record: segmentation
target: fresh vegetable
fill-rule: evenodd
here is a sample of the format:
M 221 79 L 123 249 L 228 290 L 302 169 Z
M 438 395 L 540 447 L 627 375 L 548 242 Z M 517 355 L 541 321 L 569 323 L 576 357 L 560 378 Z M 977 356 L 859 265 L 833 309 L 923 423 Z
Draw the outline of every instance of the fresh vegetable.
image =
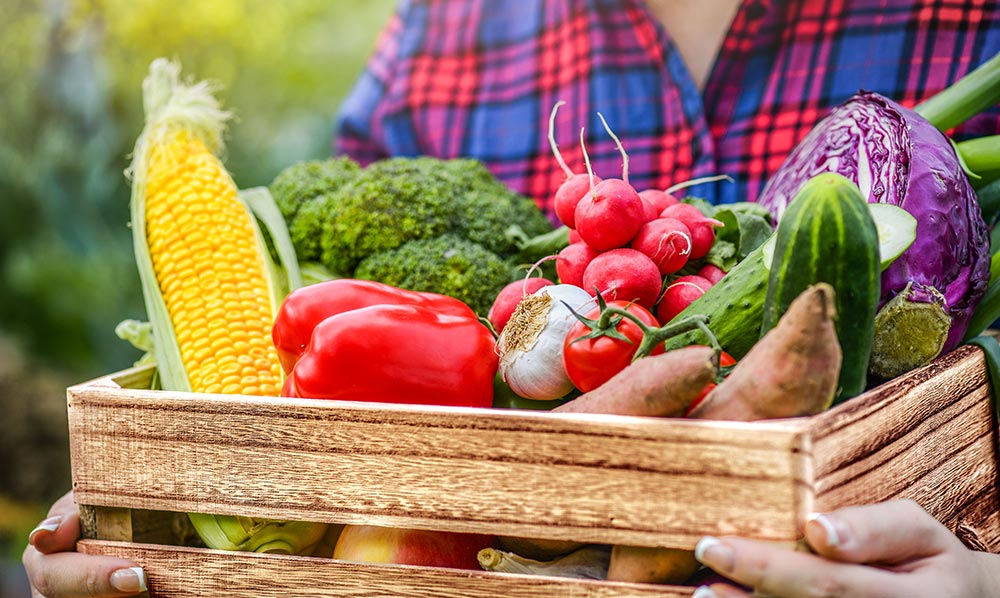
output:
M 628 182 L 628 157 L 618 137 L 611 131 L 602 115 L 598 113 L 603 125 L 616 144 L 623 158 L 622 179 L 605 179 L 597 183 L 592 183 L 591 191 L 581 198 L 574 213 L 575 226 L 583 241 L 597 251 L 604 251 L 625 246 L 635 235 L 645 221 L 645 210 L 643 202 L 636 191 Z M 581 129 L 581 145 L 589 174 L 593 174 L 583 141 L 583 130 Z
M 709 280 L 697 275 L 685 275 L 677 278 L 670 282 L 664 291 L 657 307 L 657 318 L 664 322 L 670 322 L 696 300 L 706 293 L 713 285 Z
M 708 347 L 692 346 L 638 359 L 600 386 L 555 408 L 554 412 L 597 413 L 642 416 L 680 416 L 706 385 L 716 380 L 717 366 L 714 350 Z
M 556 259 L 556 270 L 560 283 L 569 284 L 583 287 L 583 278 L 586 268 L 599 253 L 584 242 L 580 241 L 569 245 L 560 251 Z
M 666 208 L 679 202 L 678 198 L 665 191 L 657 189 L 647 189 L 639 192 L 640 198 L 652 208 L 651 211 L 657 217 Z
M 709 281 L 713 285 L 719 282 L 726 273 L 726 272 L 717 266 L 712 264 L 707 264 L 698 270 L 697 275 Z
M 285 291 L 298 285 L 297 265 L 286 230 L 267 191 L 257 192 L 252 199 L 281 263 L 275 264 L 249 205 L 251 198 L 241 198 L 234 181 L 217 156 L 222 149 L 222 134 L 229 114 L 221 109 L 207 82 L 182 83 L 179 63 L 157 58 L 143 84 L 146 124 L 136 143 L 129 171 L 132 180 L 131 221 L 134 248 L 147 314 L 152 325 L 153 347 L 160 388 L 176 391 L 277 396 L 283 381 L 278 355 L 270 340 L 270 326 Z M 192 513 L 188 515 L 205 544 L 212 548 L 307 553 L 326 532 L 326 524 L 303 524 Z
M 606 579 L 610 581 L 618 581 L 642 583 L 676 584 L 685 582 L 693 576 L 700 566 L 692 550 L 658 547 L 642 547 L 617 545 L 612 548 Z
M 689 229 L 681 221 L 671 218 L 663 218 L 655 217 L 642 225 L 634 238 L 630 241 L 630 246 L 651 258 L 657 266 L 661 275 L 673 274 L 682 268 L 687 263 L 692 251 L 692 238 Z
M 689 405 L 684 414 L 686 416 L 690 416 L 691 413 L 718 384 L 715 382 L 709 382 L 702 390 L 692 403 Z M 725 351 L 720 351 L 719 358 L 719 367 L 721 372 L 727 372 L 737 363 L 735 359 Z
M 869 366 L 869 372 L 877 378 L 889 379 L 927 364 L 939 355 L 940 349 L 945 343 L 951 328 L 951 320 L 946 311 L 946 298 L 931 287 L 919 287 L 910 284 L 882 307 L 874 318 L 874 327 L 877 332 L 873 339 L 871 360 Z M 916 311 L 920 316 L 914 317 Z
M 528 538 L 508 536 L 498 536 L 498 545 L 502 550 L 515 553 L 519 556 L 539 561 L 550 561 L 569 554 L 583 547 L 585 543 L 572 541 L 535 538 Z
M 588 311 L 595 302 L 588 292 L 574 285 L 561 284 L 544 287 L 522 300 L 518 305 L 496 343 L 496 348 L 499 355 L 499 370 L 504 380 L 517 395 L 538 400 L 551 400 L 561 398 L 574 388 L 563 366 L 563 344 L 568 331 L 576 321 L 572 312 Z
M 525 557 L 514 552 L 509 552 L 492 548 L 485 548 L 478 553 L 478 561 L 483 570 L 526 575 L 538 575 L 584 579 L 606 579 L 610 555 L 608 547 L 601 545 L 583 546 L 568 554 L 549 560 L 537 560 Z
M 773 328 L 792 302 L 807 288 L 819 282 L 829 283 L 835 290 L 836 313 L 846 315 L 836 320 L 836 332 L 843 353 L 836 400 L 840 401 L 862 393 L 867 385 L 868 368 L 875 331 L 875 315 L 879 302 L 881 271 L 878 234 L 867 203 L 856 185 L 842 175 L 824 172 L 804 184 L 785 212 L 778 227 L 763 314 L 762 334 Z
M 748 421 L 809 415 L 817 413 L 830 406 L 837 391 L 842 355 L 835 327 L 836 301 L 834 288 L 826 283 L 818 283 L 805 290 L 792 302 L 775 327 L 768 331 L 734 367 L 730 373 L 691 413 L 691 417 L 704 419 Z
M 557 190 L 553 199 L 554 210 L 559 221 L 568 228 L 575 230 L 575 213 L 577 205 L 584 196 L 591 191 L 592 185 L 599 183 L 601 179 L 595 175 L 584 173 L 574 174 L 565 161 L 558 148 L 554 134 L 554 122 L 559 107 L 566 103 L 560 100 L 554 105 L 549 118 L 548 138 L 552 152 L 562 170 L 566 174 L 566 179 Z
M 488 319 L 497 333 L 501 333 L 521 300 L 543 287 L 555 284 L 551 281 L 542 277 L 531 277 L 511 282 L 499 292 L 487 315 Z
M 479 570 L 477 557 L 479 551 L 492 546 L 495 540 L 493 536 L 488 535 L 399 528 L 392 528 L 363 525 L 346 525 L 341 533 L 333 552 L 334 559 L 356 562 L 381 563 Z
M 479 314 L 486 314 L 500 288 L 524 275 L 517 272 L 518 266 L 557 251 L 566 245 L 565 232 L 549 237 L 549 245 L 530 243 L 556 231 L 534 201 L 511 191 L 492 175 L 481 162 L 470 159 L 445 160 L 428 157 L 402 158 L 379 160 L 355 172 L 347 166 L 338 177 L 325 170 L 293 164 L 275 178 L 271 186 L 282 194 L 282 206 L 301 205 L 291 224 L 298 233 L 293 239 L 302 262 L 320 261 L 332 277 L 368 278 L 414 290 L 436 292 L 462 299 Z M 363 260 L 367 262 L 362 272 L 356 271 Z
M 619 248 L 603 252 L 592 259 L 585 269 L 583 277 L 583 288 L 613 300 L 633 301 L 647 308 L 652 308 L 656 302 L 659 295 L 662 280 L 657 266 L 649 257 L 638 251 L 630 248 Z
M 490 407 L 493 399 L 493 379 L 497 366 L 493 334 L 473 315 L 456 315 L 417 305 L 394 305 L 382 304 L 346 311 L 326 318 L 313 329 L 310 342 L 287 379 L 283 394 L 290 397 L 456 406 Z
M 700 210 L 694 206 L 686 203 L 678 203 L 667 207 L 659 214 L 660 218 L 670 218 L 682 222 L 689 231 L 692 242 L 690 257 L 696 259 L 707 255 L 715 240 L 715 227 L 723 226 L 722 222 L 705 216 Z
M 374 281 L 351 279 L 334 279 L 296 289 L 285 298 L 278 311 L 272 331 L 272 338 L 285 373 L 289 373 L 310 342 L 313 331 L 318 324 L 330 316 L 368 306 L 385 304 L 422 306 L 440 312 L 475 319 L 475 313 L 464 303 L 452 297 L 433 293 L 410 291 Z
M 626 301 L 610 301 L 605 305 L 603 301 L 599 305 L 586 314 L 577 314 L 578 320 L 567 333 L 563 347 L 563 363 L 568 376 L 575 387 L 584 392 L 593 390 L 627 367 L 632 361 L 643 337 L 643 330 L 630 319 L 605 310 L 606 305 L 615 307 L 628 312 L 649 326 L 658 327 L 658 323 L 652 313 L 637 303 Z M 663 352 L 658 345 L 656 352 Z
M 905 317 L 915 320 L 910 329 L 922 330 L 938 319 L 933 311 L 941 309 L 952 319 L 947 340 L 929 353 L 951 350 L 961 341 L 975 306 L 985 292 L 988 281 L 989 247 L 987 229 L 978 208 L 975 195 L 950 142 L 934 125 L 951 115 L 937 102 L 933 103 L 934 120 L 930 121 L 880 95 L 866 92 L 855 95 L 822 119 L 791 154 L 767 184 L 759 200 L 778 219 L 805 181 L 822 172 L 838 172 L 857 184 L 869 202 L 898 205 L 917 218 L 917 240 L 882 273 L 881 306 L 911 285 L 910 303 L 927 303 Z M 884 347 L 905 360 L 905 347 Z M 944 304 L 933 303 L 937 295 L 946 298 Z M 1000 89 L 984 88 L 995 98 Z M 1000 62 L 994 59 L 992 69 L 1000 68 Z

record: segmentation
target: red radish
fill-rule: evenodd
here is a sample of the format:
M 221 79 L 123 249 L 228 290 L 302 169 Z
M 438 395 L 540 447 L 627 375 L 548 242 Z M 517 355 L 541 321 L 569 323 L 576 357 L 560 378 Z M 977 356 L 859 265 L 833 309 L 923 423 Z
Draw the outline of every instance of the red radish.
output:
M 726 272 L 720 268 L 712 264 L 705 264 L 697 273 L 697 275 L 708 280 L 713 285 L 717 283 L 725 276 Z
M 557 190 L 554 196 L 553 204 L 556 215 L 563 224 L 571 229 L 575 229 L 575 213 L 576 207 L 582 197 L 589 192 L 593 184 L 600 181 L 600 177 L 594 177 L 595 181 L 591 182 L 592 176 L 584 173 L 574 174 L 563 158 L 556 143 L 554 135 L 554 121 L 559 107 L 566 103 L 560 100 L 554 106 L 550 114 L 548 136 L 551 149 L 559 165 L 566 175 L 566 179 Z
M 554 284 L 553 282 L 541 277 L 532 277 L 512 282 L 505 286 L 498 294 L 488 313 L 487 317 L 498 333 L 503 330 L 518 304 L 525 297 L 532 294 L 540 288 Z
M 642 200 L 644 211 L 644 222 L 648 223 L 650 221 L 658 217 L 660 210 L 653 204 L 651 200 L 646 199 L 643 195 L 647 191 L 639 192 L 640 199 Z
M 673 274 L 685 266 L 688 261 L 692 246 L 691 234 L 685 225 L 678 220 L 670 218 L 656 218 L 641 227 L 631 243 L 631 247 L 643 253 L 651 258 L 657 266 L 662 275 Z
M 560 251 L 556 259 L 556 272 L 561 283 L 574 285 L 582 288 L 584 271 L 591 261 L 600 253 L 582 241 L 569 245 Z
M 668 207 L 661 212 L 660 217 L 674 218 L 684 223 L 691 232 L 693 245 L 690 259 L 697 259 L 703 257 L 707 254 L 715 240 L 715 227 L 723 225 L 720 221 L 707 217 L 697 208 L 691 204 L 679 203 Z
M 577 243 L 582 242 L 582 239 L 579 234 L 575 229 L 570 229 L 568 232 L 568 243 L 571 245 Z
M 602 114 L 598 112 L 599 117 L 608 133 L 614 140 L 623 158 L 622 179 L 607 179 L 592 185 L 591 192 L 583 197 L 579 202 L 574 216 L 576 227 L 583 241 L 598 251 L 602 251 L 625 246 L 631 239 L 645 221 L 645 208 L 635 189 L 628 182 L 628 156 L 620 141 L 607 124 Z M 593 181 L 593 173 L 583 138 L 584 130 L 581 129 L 580 142 L 587 170 Z
M 665 209 L 670 206 L 679 203 L 679 200 L 671 194 L 659 189 L 647 189 L 639 192 L 640 198 L 652 205 L 658 215 Z
M 638 251 L 630 248 L 618 248 L 600 254 L 593 259 L 584 271 L 582 288 L 591 293 L 600 292 L 606 300 L 618 300 L 633 301 L 651 310 L 659 295 L 662 279 L 656 264 L 649 257 Z
M 644 222 L 645 212 L 642 202 L 633 188 L 621 179 L 605 179 L 594 187 L 593 191 L 582 198 L 577 206 L 575 217 L 576 227 L 583 241 L 598 251 L 603 251 L 626 246 L 635 235 Z
M 658 321 L 665 324 L 669 322 L 695 300 L 703 295 L 713 284 L 707 280 L 697 275 L 687 275 L 678 278 L 668 285 L 658 305 L 656 314 Z

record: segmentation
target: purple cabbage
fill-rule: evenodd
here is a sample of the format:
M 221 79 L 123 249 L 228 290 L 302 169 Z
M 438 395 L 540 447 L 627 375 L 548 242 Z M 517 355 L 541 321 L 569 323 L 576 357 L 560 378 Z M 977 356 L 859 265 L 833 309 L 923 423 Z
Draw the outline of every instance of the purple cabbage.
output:
M 758 201 L 778 219 L 805 181 L 820 173 L 837 172 L 855 182 L 871 203 L 889 203 L 903 208 L 918 220 L 915 242 L 883 272 L 880 307 L 912 283 L 912 301 L 933 302 L 944 296 L 944 309 L 951 318 L 951 326 L 942 351 L 949 351 L 961 343 L 974 309 L 986 291 L 990 278 L 989 235 L 973 190 L 949 139 L 922 116 L 876 93 L 861 92 L 836 108 L 812 130 L 790 155 L 765 187 Z

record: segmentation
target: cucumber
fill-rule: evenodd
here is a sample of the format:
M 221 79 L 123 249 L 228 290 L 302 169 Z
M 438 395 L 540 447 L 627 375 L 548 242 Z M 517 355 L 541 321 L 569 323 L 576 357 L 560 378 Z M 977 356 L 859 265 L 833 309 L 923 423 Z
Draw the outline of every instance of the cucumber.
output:
M 770 238 L 749 254 L 715 285 L 678 315 L 676 319 L 692 315 L 703 315 L 709 318 L 708 326 L 716 336 L 723 349 L 739 360 L 762 335 L 763 318 L 770 270 L 774 257 L 777 235 L 773 233 Z M 887 204 L 866 204 L 877 229 L 880 269 L 884 269 L 913 243 L 916 233 L 916 219 L 901 208 Z M 709 340 L 701 331 L 693 331 L 669 339 L 664 343 L 667 350 L 679 348 L 693 344 L 708 344 Z
M 880 298 L 882 262 L 878 231 L 869 206 L 855 183 L 837 173 L 824 173 L 809 180 L 796 195 L 783 216 L 775 235 L 775 245 L 763 311 L 761 335 L 772 329 L 793 300 L 808 287 L 819 282 L 831 283 L 836 292 L 837 321 L 836 326 L 843 356 L 836 403 L 864 392 L 875 329 L 874 321 Z M 898 252 L 898 239 L 883 233 L 883 239 L 893 247 L 884 251 L 888 254 Z M 887 230 L 897 230 L 891 224 Z
M 703 295 L 693 302 L 671 321 L 676 321 L 692 315 L 702 315 L 708 318 L 707 326 L 713 332 L 722 348 L 736 359 L 741 359 L 759 338 L 766 295 L 769 267 L 769 246 L 773 246 L 774 235 L 749 254 Z M 695 330 L 665 340 L 666 351 L 695 344 L 707 345 L 710 341 L 702 331 Z

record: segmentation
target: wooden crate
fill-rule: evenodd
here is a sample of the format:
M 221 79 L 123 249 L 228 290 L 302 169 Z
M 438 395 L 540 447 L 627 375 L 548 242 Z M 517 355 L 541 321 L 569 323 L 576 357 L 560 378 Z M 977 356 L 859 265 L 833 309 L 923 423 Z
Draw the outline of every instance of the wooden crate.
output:
M 194 394 L 147 390 L 151 369 L 130 370 L 67 389 L 74 488 L 84 514 L 86 533 L 80 551 L 132 558 L 147 569 L 152 596 L 173 598 L 224 595 L 266 597 L 337 595 L 341 596 L 568 597 L 691 596 L 693 587 L 615 583 L 444 569 L 347 563 L 321 558 L 237 553 L 171 546 L 172 522 L 187 511 L 338 523 L 355 523 L 654 546 L 692 547 L 702 535 L 735 534 L 793 544 L 808 513 L 900 497 L 913 498 L 968 542 L 1000 552 L 1000 506 L 997 489 L 997 430 L 983 354 L 978 348 L 964 346 L 928 365 L 815 417 L 756 423 L 717 422 Z

